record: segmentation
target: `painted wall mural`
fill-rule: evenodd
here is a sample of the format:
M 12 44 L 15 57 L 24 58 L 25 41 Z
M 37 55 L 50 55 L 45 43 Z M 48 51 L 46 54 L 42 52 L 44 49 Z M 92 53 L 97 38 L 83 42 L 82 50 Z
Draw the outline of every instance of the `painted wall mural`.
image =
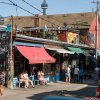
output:
M 68 34 L 67 37 L 67 42 L 70 43 L 76 43 L 77 41 L 78 36 L 77 38 L 77 36 L 78 34 L 70 32 L 66 33 Z
M 96 28 L 96 18 L 94 18 L 93 23 L 92 21 L 91 25 L 89 29 L 88 38 L 88 43 L 91 47 L 95 47 L 95 42 Z M 99 50 L 100 46 L 100 21 L 97 22 L 99 22 L 98 29 L 98 42 L 97 40 L 98 44 L 97 42 L 98 45 L 97 46 Z

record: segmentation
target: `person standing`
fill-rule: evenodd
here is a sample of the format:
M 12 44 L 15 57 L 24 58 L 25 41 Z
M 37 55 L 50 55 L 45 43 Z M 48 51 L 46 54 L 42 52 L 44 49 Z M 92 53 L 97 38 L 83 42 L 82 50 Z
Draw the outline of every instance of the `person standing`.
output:
M 0 69 L 0 93 L 2 97 L 4 94 L 4 90 L 5 78 L 5 73 L 3 69 Z
M 83 83 L 83 79 L 84 73 L 83 67 L 80 67 L 79 70 L 79 82 L 82 83 Z
M 99 75 L 99 73 L 100 69 L 97 67 L 95 67 L 95 81 L 98 81 Z
M 74 81 L 77 82 L 79 81 L 79 70 L 78 66 L 75 66 L 74 71 Z
M 71 79 L 70 73 L 71 71 L 69 65 L 66 69 L 65 67 L 65 73 L 66 83 L 70 83 L 70 79 Z

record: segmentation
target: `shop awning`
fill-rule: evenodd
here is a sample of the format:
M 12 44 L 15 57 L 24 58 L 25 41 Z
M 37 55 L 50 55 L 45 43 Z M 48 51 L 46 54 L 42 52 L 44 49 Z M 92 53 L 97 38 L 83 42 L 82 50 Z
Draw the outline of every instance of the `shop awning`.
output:
M 65 53 L 70 54 L 74 54 L 74 52 L 66 50 L 67 49 L 63 49 L 51 48 L 46 48 L 46 49 L 58 52 L 59 53 Z
M 42 63 L 55 63 L 56 60 L 48 54 L 44 48 L 42 47 L 37 47 L 23 46 L 16 46 L 19 51 L 23 56 L 29 60 L 29 64 L 33 64 Z
M 68 47 L 69 50 L 78 54 L 80 53 L 84 53 L 84 50 L 80 48 L 70 47 Z
M 74 52 L 69 51 L 65 49 L 57 49 L 56 51 L 59 53 L 65 53 L 70 54 L 74 54 Z

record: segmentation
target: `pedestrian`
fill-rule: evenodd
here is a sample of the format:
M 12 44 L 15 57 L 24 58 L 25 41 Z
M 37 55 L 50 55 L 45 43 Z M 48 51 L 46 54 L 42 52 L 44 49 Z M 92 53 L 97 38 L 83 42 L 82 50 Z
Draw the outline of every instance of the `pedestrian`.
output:
M 80 67 L 79 70 L 79 82 L 82 83 L 83 83 L 83 81 L 84 71 L 82 67 Z
M 5 73 L 3 69 L 0 69 L 0 93 L 2 97 L 4 94 L 4 90 L 5 78 Z
M 74 72 L 75 64 L 72 68 L 71 66 L 71 80 L 74 81 Z
M 79 80 L 79 67 L 77 66 L 75 66 L 74 71 L 74 82 L 78 82 Z
M 98 81 L 99 75 L 99 73 L 100 69 L 97 67 L 95 67 L 95 81 Z
M 70 75 L 71 71 L 69 66 L 65 68 L 65 73 L 66 83 L 70 83 L 71 76 Z

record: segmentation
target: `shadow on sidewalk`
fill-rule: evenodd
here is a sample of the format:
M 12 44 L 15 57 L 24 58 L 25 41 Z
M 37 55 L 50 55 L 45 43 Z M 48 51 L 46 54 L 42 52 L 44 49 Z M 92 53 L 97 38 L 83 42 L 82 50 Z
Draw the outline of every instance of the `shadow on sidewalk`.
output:
M 79 90 L 72 91 L 62 90 L 58 90 L 47 92 L 40 93 L 38 94 L 34 94 L 33 96 L 27 97 L 28 99 L 33 100 L 40 100 L 45 97 L 48 96 L 60 96 L 71 97 L 80 98 L 91 97 L 95 97 L 95 93 L 96 87 L 92 85 L 88 86 L 90 87 L 86 87 Z

